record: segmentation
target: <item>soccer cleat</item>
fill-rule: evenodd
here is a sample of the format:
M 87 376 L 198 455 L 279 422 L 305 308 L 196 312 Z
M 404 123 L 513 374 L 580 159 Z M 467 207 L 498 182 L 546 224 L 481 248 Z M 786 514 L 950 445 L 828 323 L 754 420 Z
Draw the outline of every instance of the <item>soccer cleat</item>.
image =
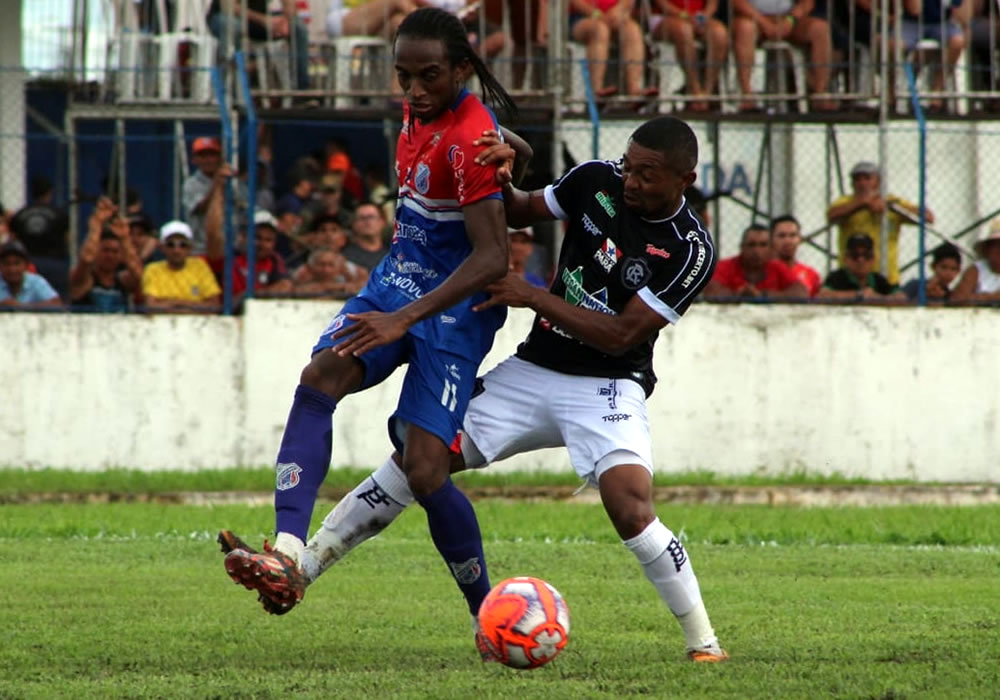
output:
M 254 555 L 258 551 L 252 548 L 230 530 L 220 530 L 216 541 L 220 544 L 222 553 L 227 554 L 232 551 L 237 549 L 241 549 Z
M 696 663 L 718 663 L 726 661 L 729 657 L 728 653 L 717 644 L 713 644 L 699 649 L 694 649 L 688 650 L 687 655 L 688 659 Z
M 263 553 L 246 548 L 236 548 L 227 553 L 224 563 L 227 572 L 234 581 L 248 589 L 257 591 L 260 602 L 268 613 L 280 615 L 288 612 L 303 599 L 306 586 L 305 579 L 295 563 L 289 556 L 271 547 L 265 539 Z

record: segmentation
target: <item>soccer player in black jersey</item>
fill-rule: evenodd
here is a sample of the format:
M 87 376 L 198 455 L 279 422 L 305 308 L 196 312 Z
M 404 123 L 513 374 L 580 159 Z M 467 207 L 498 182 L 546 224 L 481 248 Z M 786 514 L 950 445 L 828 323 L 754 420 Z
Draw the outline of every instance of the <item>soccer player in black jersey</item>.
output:
M 646 575 L 680 623 L 690 660 L 715 663 L 727 659 L 711 626 L 687 552 L 675 535 L 656 517 L 652 497 L 652 455 L 645 400 L 655 387 L 651 353 L 660 328 L 677 323 L 712 275 L 717 256 L 713 239 L 684 199 L 683 191 L 694 182 L 698 151 L 696 136 L 687 124 L 673 117 L 660 117 L 642 124 L 631 136 L 619 161 L 594 160 L 582 163 L 542 190 L 526 193 L 506 182 L 503 193 L 509 226 L 519 227 L 557 218 L 568 224 L 551 290 L 534 288 L 514 274 L 488 287 L 492 297 L 475 308 L 482 310 L 500 304 L 534 309 L 536 316 L 531 332 L 514 355 L 483 376 L 467 412 L 454 469 L 475 468 L 533 449 L 566 445 L 576 473 L 599 488 L 603 504 L 624 545 L 636 556 Z M 395 455 L 337 504 L 307 545 L 302 567 L 309 582 L 358 544 L 386 527 L 413 500 Z M 527 144 L 505 131 L 506 144 L 489 132 L 480 141 L 491 146 L 476 159 L 482 163 L 502 162 L 524 152 Z

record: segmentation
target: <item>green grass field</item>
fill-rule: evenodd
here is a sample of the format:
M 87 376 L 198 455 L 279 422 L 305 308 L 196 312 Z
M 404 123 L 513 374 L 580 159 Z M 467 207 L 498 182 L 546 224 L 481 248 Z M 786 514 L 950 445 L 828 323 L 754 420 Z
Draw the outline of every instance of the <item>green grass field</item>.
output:
M 224 573 L 214 533 L 228 526 L 258 542 L 273 523 L 271 508 L 126 504 L 92 505 L 7 505 L 0 507 L 0 698 L 72 697 L 561 698 L 681 697 L 690 698 L 985 698 L 1000 694 L 1000 507 L 942 508 L 921 507 L 819 509 L 701 506 L 659 507 L 662 519 L 685 538 L 717 631 L 733 657 L 727 664 L 707 668 L 685 662 L 681 633 L 595 504 L 479 500 L 477 504 L 493 581 L 519 573 L 541 576 L 561 590 L 571 607 L 573 625 L 569 647 L 557 660 L 540 670 L 519 672 L 477 660 L 464 603 L 430 542 L 421 510 L 411 508 L 387 533 L 361 547 L 311 588 L 301 606 L 282 618 L 265 616 L 251 593 L 233 584 Z M 329 509 L 321 504 L 316 521 Z

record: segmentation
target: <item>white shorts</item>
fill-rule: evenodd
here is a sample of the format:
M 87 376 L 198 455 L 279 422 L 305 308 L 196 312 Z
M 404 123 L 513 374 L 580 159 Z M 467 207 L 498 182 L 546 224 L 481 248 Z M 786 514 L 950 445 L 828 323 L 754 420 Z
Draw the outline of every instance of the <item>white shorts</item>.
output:
M 540 448 L 566 446 L 574 469 L 580 477 L 596 486 L 602 472 L 621 464 L 641 464 L 652 474 L 651 443 L 644 390 L 638 383 L 628 379 L 613 379 L 563 374 L 511 356 L 482 377 L 484 392 L 473 395 L 464 419 L 463 453 L 467 453 L 467 466 L 477 467 Z M 477 450 L 485 464 L 478 459 Z

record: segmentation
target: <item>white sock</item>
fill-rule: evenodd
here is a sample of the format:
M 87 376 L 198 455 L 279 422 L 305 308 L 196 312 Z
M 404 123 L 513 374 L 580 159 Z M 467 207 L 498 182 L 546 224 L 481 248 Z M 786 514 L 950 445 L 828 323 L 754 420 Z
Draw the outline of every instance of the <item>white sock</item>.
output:
M 642 566 L 646 576 L 654 586 L 662 599 L 677 618 L 684 633 L 688 649 L 699 649 L 717 644 L 717 640 L 704 607 L 698 583 L 684 548 L 680 542 L 669 529 L 657 518 L 635 537 L 622 542 L 631 550 Z
M 364 541 L 379 533 L 393 521 L 414 499 L 409 489 L 405 475 L 390 457 L 384 464 L 341 499 L 331 512 L 325 518 L 321 527 L 310 539 L 304 550 L 300 565 L 308 582 L 312 583 L 327 569 Z
M 280 551 L 293 559 L 297 565 L 301 566 L 305 543 L 296 536 L 286 532 L 279 532 L 276 536 L 273 548 Z

